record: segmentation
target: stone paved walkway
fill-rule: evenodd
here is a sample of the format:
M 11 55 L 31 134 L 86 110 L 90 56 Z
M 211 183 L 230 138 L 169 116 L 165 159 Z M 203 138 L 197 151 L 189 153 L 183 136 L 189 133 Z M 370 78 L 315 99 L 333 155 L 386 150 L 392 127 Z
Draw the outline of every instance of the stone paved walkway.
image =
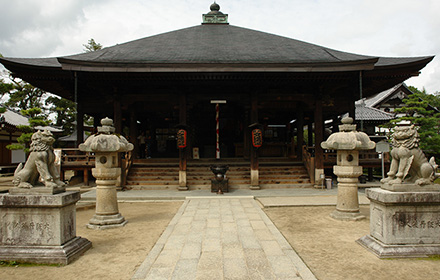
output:
M 241 279 L 316 279 L 312 273 L 307 267 L 252 197 L 188 197 L 178 212 L 137 271 L 132 279 Z

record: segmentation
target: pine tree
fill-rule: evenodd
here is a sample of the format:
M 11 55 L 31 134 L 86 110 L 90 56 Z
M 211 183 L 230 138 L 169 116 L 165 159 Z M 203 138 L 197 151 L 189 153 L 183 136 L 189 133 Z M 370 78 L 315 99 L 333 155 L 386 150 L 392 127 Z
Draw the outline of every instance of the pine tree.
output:
M 16 127 L 23 133 L 17 139 L 18 144 L 13 144 L 7 145 L 7 148 L 11 150 L 19 150 L 23 149 L 27 154 L 29 151 L 29 147 L 33 133 L 35 132 L 35 127 L 40 126 L 47 126 L 50 122 L 42 112 L 41 108 L 34 107 L 36 108 L 31 108 L 27 110 L 22 110 L 21 113 L 29 118 L 29 125 L 20 125 Z
M 396 119 L 391 121 L 389 125 L 393 126 L 397 123 L 403 120 L 411 121 L 411 123 L 419 127 L 418 132 L 420 136 L 420 147 L 427 155 L 440 155 L 440 112 L 430 105 L 427 100 L 425 92 L 412 88 L 413 92 L 408 98 L 402 99 L 406 106 L 396 110 L 395 112 L 401 114 L 405 114 L 405 115 Z M 432 96 L 433 100 L 438 102 L 438 96 Z

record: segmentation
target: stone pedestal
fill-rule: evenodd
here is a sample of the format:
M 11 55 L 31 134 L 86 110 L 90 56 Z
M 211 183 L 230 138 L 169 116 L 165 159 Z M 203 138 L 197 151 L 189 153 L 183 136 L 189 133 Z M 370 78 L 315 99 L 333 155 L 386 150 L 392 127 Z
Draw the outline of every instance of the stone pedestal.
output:
M 181 191 L 185 191 L 189 189 L 187 185 L 187 171 L 185 170 L 179 170 L 179 183 L 178 190 Z
M 440 254 L 440 192 L 393 192 L 378 188 L 366 189 L 366 194 L 370 201 L 370 234 L 359 239 L 357 242 L 364 247 L 380 258 L 423 257 Z
M 17 261 L 35 263 L 62 264 L 67 264 L 77 258 L 84 252 L 91 247 L 91 242 L 84 238 L 76 237 L 76 215 L 75 204 L 80 198 L 80 192 L 64 192 L 53 195 L 34 195 L 30 194 L 24 195 L 16 194 L 18 195 L 4 194 L 0 195 L 0 260 Z
M 365 216 L 361 215 L 359 207 L 358 190 L 357 182 L 359 177 L 362 173 L 362 166 L 334 166 L 334 174 L 338 176 L 338 187 L 337 204 L 336 209 L 330 215 L 333 219 L 348 221 L 355 221 L 365 219 Z M 341 154 L 344 155 L 344 152 L 338 150 L 338 157 L 341 157 Z
M 93 229 L 106 229 L 124 226 L 127 222 L 123 216 L 119 212 L 117 198 L 117 191 L 115 183 L 117 177 L 120 173 L 120 168 L 93 168 L 92 173 L 95 178 L 97 178 L 96 183 L 96 211 L 86 227 Z

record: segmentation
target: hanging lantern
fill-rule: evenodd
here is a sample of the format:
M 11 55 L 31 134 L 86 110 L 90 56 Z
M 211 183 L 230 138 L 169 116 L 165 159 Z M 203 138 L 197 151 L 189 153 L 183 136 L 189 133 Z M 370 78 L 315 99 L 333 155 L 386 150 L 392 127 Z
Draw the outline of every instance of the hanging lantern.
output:
M 177 132 L 177 147 L 180 149 L 186 148 L 187 144 L 187 131 L 184 129 L 179 129 Z
M 263 142 L 262 134 L 262 130 L 258 128 L 252 130 L 252 143 L 255 148 L 258 148 L 262 146 Z

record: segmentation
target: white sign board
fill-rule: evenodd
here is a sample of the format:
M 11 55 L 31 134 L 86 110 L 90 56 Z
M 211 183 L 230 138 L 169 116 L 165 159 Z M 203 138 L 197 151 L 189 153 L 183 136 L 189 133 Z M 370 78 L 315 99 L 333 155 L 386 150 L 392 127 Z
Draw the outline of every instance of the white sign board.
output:
M 390 150 L 390 145 L 387 141 L 383 140 L 382 140 L 377 143 L 376 144 L 376 152 L 380 153 L 383 152 L 389 152 Z

